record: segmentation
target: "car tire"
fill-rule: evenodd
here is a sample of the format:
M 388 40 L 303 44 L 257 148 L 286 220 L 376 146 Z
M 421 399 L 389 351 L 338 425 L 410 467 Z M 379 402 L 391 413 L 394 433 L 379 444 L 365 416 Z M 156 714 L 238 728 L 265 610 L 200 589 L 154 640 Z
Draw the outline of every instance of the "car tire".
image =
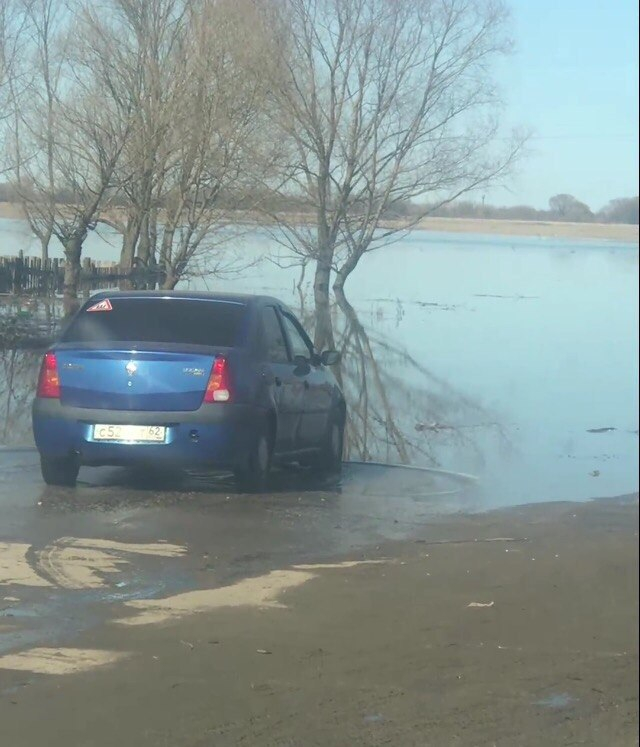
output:
M 258 431 L 245 464 L 234 471 L 235 482 L 238 490 L 245 493 L 254 493 L 263 492 L 267 485 L 269 473 L 271 468 L 272 448 L 267 429 L 264 428 Z
M 330 419 L 323 441 L 320 454 L 312 465 L 314 472 L 324 475 L 339 475 L 342 470 L 342 464 L 344 437 L 345 419 L 342 413 L 336 412 Z
M 42 478 L 46 484 L 52 486 L 71 487 L 75 487 L 79 471 L 79 463 L 75 458 L 71 457 L 54 458 L 42 456 L 40 458 Z

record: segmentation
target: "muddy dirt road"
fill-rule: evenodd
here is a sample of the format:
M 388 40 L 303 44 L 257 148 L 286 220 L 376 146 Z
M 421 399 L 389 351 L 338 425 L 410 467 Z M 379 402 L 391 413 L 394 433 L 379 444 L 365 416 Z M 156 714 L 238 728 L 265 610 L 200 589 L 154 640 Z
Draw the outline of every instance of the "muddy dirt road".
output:
M 161 474 L 154 481 L 116 470 L 84 470 L 77 491 L 45 489 L 40 483 L 34 451 L 0 452 L 0 745 L 104 746 L 307 745 L 637 745 L 638 613 L 637 495 L 588 503 L 545 504 L 471 515 L 478 508 L 471 483 L 419 472 L 349 465 L 340 484 L 310 484 L 302 474 L 277 475 L 269 496 L 236 496 L 225 479 L 195 474 L 169 485 Z
M 313 483 L 303 471 L 275 474 L 269 495 L 234 495 L 232 481 L 216 475 L 139 475 L 125 470 L 83 469 L 77 490 L 46 488 L 41 481 L 35 450 L 0 450 L 0 621 L 12 627 L 0 637 L 0 653 L 60 637 L 65 639 L 100 624 L 111 615 L 111 605 L 233 583 L 244 578 L 295 565 L 354 555 L 388 540 L 406 538 L 437 514 L 463 510 L 473 505 L 473 482 L 422 471 L 348 464 L 340 483 Z

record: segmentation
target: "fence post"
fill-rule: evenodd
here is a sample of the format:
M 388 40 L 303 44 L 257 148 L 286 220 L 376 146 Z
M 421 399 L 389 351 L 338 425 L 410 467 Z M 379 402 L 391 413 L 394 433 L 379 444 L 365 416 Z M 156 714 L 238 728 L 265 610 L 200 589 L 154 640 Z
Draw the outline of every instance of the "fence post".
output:
M 86 300 L 90 295 L 92 267 L 90 258 L 84 257 L 82 260 L 82 267 L 80 281 L 81 292 Z
M 20 250 L 15 265 L 13 275 L 12 293 L 15 295 L 20 295 L 23 275 L 22 269 L 23 269 L 24 258 L 24 254 L 23 250 Z
M 53 261 L 52 289 L 53 294 L 57 294 L 61 291 L 62 283 L 62 277 L 60 271 L 60 261 L 57 257 Z

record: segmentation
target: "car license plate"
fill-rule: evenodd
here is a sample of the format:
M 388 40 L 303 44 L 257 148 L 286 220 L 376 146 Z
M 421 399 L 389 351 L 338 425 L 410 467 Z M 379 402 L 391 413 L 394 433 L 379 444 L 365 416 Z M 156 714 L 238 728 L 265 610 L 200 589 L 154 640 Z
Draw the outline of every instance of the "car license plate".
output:
M 101 424 L 95 424 L 93 427 L 93 437 L 94 441 L 112 441 L 153 443 L 164 442 L 166 435 L 166 428 L 161 426 L 125 425 Z

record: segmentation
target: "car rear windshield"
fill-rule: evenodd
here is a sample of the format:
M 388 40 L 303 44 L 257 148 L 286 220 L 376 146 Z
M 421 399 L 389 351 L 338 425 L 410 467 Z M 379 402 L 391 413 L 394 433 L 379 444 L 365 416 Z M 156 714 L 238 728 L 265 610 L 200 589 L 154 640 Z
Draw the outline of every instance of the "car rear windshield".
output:
M 111 298 L 106 302 L 91 304 L 77 316 L 63 334 L 61 341 L 67 343 L 112 343 L 117 342 L 172 343 L 194 345 L 232 347 L 236 345 L 246 310 L 243 304 L 223 301 L 165 298 Z M 100 310 L 89 310 L 98 306 Z

